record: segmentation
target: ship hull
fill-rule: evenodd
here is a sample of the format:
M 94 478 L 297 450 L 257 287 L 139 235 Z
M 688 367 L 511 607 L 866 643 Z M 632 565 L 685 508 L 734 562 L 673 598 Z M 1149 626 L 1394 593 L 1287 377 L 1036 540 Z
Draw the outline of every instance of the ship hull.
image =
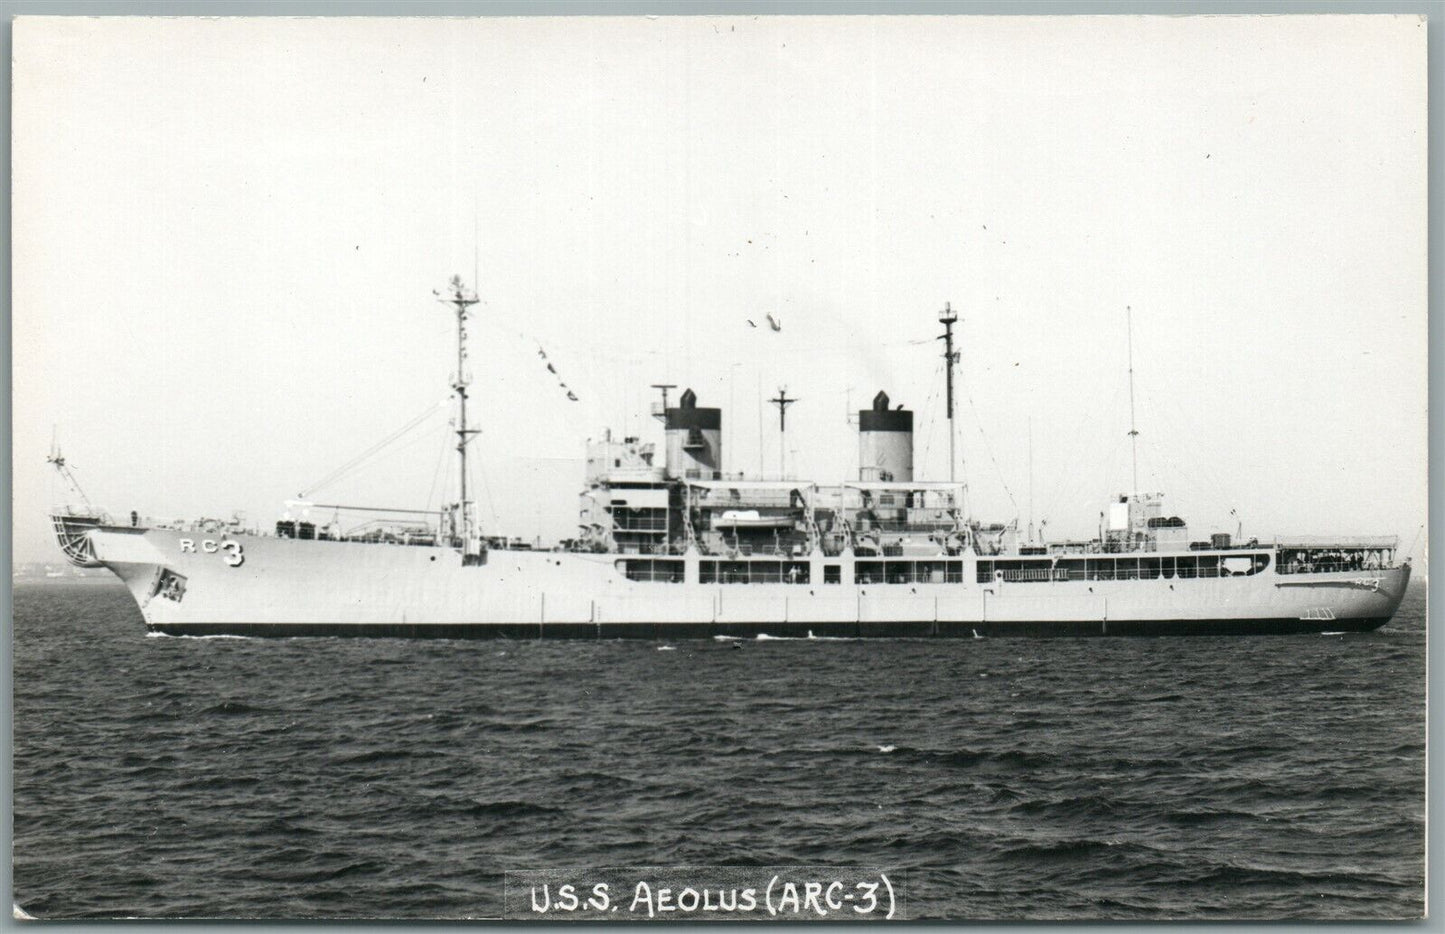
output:
M 977 581 L 975 558 L 964 557 L 962 582 L 901 584 L 843 583 L 706 584 L 698 582 L 697 556 L 689 556 L 679 582 L 630 580 L 623 574 L 624 555 L 534 551 L 492 551 L 481 564 L 464 565 L 456 551 L 439 547 L 297 540 L 106 527 L 89 532 L 94 558 L 125 580 L 151 632 L 182 636 L 349 636 L 405 638 L 614 639 L 754 638 L 759 636 L 813 638 L 922 638 L 1243 635 L 1368 631 L 1381 627 L 1395 613 L 1408 582 L 1409 566 L 1369 571 L 1282 575 L 1274 572 L 1211 579 L 1085 580 L 1027 582 Z M 846 563 L 848 558 L 812 556 L 810 581 L 825 580 L 825 566 Z
M 303 623 L 148 624 L 148 630 L 158 634 L 189 637 L 240 636 L 266 638 L 343 637 L 419 639 L 568 639 L 636 639 L 658 641 L 697 639 L 756 639 L 979 638 L 1020 637 L 1024 638 L 1125 636 L 1140 637 L 1275 635 L 1333 632 L 1368 632 L 1382 627 L 1389 618 L 1344 619 L 1329 629 L 1302 621 L 1275 618 L 1198 620 L 1165 620 L 1085 623 L 1050 620 L 1002 623 L 970 622 L 901 621 L 869 625 L 795 622 L 760 622 L 749 624 L 667 623 L 528 624 L 486 623 L 459 624 Z

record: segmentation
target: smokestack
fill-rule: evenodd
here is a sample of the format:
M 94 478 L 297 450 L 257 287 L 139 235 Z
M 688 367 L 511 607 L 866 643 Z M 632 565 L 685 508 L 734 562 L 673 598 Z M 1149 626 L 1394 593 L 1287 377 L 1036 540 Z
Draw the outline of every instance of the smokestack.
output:
M 667 477 L 674 479 L 712 480 L 721 478 L 721 411 L 717 408 L 699 408 L 696 404 L 696 393 L 689 388 L 683 394 L 677 407 L 665 409 L 664 415 Z
M 900 407 L 889 410 L 889 397 L 881 390 L 875 397 L 871 408 L 859 411 L 859 481 L 909 482 L 913 481 L 913 413 Z

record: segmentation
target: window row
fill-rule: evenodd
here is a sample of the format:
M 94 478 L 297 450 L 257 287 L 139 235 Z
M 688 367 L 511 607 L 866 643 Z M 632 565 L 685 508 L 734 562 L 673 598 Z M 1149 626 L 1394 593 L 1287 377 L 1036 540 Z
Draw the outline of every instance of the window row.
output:
M 860 560 L 855 563 L 855 582 L 861 584 L 959 583 L 963 582 L 963 562 L 959 560 L 945 561 L 919 561 L 903 560 L 869 561 Z
M 1037 560 L 1010 561 L 1006 560 L 977 562 L 977 581 L 982 584 L 998 579 L 1010 582 L 1089 580 L 1187 579 L 1254 575 L 1267 569 L 1271 561 L 1268 554 L 1251 553 L 1238 555 L 1166 556 L 1144 557 L 1097 557 L 1064 559 L 1056 562 Z

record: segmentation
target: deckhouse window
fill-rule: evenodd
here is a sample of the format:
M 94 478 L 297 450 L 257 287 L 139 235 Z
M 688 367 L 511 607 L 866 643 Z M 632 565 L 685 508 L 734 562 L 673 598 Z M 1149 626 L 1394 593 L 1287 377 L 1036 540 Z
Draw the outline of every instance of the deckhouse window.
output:
M 883 561 L 860 561 L 855 564 L 855 582 L 859 584 L 885 584 L 962 583 L 962 561 L 928 561 L 888 560 Z
M 1056 564 L 1041 560 L 1001 560 L 979 561 L 977 565 L 977 579 L 979 583 L 988 583 L 1000 578 L 1006 582 L 1087 580 L 1093 581 L 1215 578 L 1256 574 L 1269 566 L 1269 556 L 1261 554 L 1235 555 L 1143 556 L 1095 556 L 1057 560 Z
M 682 583 L 684 574 L 684 565 L 682 560 L 654 559 L 625 559 L 617 562 L 617 566 L 627 579 L 636 581 Z
M 811 567 L 807 562 L 760 560 L 756 561 L 701 561 L 699 568 L 699 582 L 705 584 L 748 584 L 771 583 L 809 584 Z

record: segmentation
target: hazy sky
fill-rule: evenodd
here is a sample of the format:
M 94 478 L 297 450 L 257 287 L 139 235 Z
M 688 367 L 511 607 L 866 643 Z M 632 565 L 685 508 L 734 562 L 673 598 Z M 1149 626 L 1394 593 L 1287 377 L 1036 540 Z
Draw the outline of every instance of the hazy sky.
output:
M 660 441 L 649 383 L 680 383 L 723 410 L 726 469 L 777 469 L 777 413 L 758 401 L 789 387 L 789 470 L 827 481 L 856 477 L 857 435 L 845 417 L 881 388 L 916 412 L 919 475 L 947 477 L 937 312 L 947 300 L 962 313 L 958 440 L 978 519 L 1047 518 L 1051 534 L 1090 535 L 1108 496 L 1131 487 L 1125 307 L 1133 307 L 1140 482 L 1202 534 L 1243 524 L 1245 534 L 1400 534 L 1405 549 L 1426 517 L 1426 35 L 1417 17 L 965 17 L 397 19 L 20 19 L 14 29 L 14 460 L 16 560 L 54 560 L 45 507 L 64 498 L 45 463 L 53 425 L 91 500 L 128 514 L 225 517 L 238 508 L 268 526 L 290 498 L 430 407 L 436 410 L 384 458 L 314 495 L 325 501 L 433 508 L 455 482 L 444 400 L 455 361 L 453 321 L 432 295 L 454 273 L 481 281 L 473 344 L 480 513 L 489 532 L 554 538 L 573 534 L 585 439 L 607 428 Z

